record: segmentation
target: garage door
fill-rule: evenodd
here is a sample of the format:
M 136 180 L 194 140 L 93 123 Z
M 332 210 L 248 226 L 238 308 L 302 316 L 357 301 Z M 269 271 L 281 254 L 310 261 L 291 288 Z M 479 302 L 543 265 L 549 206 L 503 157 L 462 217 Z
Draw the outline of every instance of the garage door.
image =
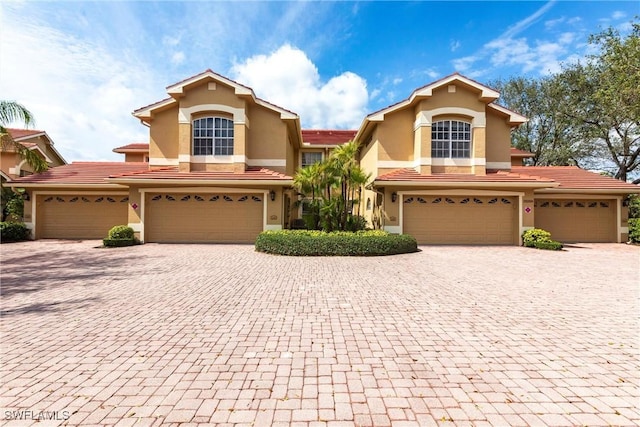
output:
M 616 242 L 616 202 L 612 200 L 585 199 L 581 200 L 570 199 L 536 199 L 535 205 L 535 228 L 541 228 L 550 232 L 553 239 L 563 242 Z
M 100 239 L 106 237 L 109 229 L 116 225 L 128 224 L 128 215 L 127 211 L 128 197 L 123 195 L 42 195 L 37 197 L 36 226 L 36 238 L 85 239 Z
M 508 245 L 517 244 L 517 237 L 515 232 L 517 199 L 508 197 L 450 196 L 405 196 L 403 203 L 403 233 L 413 235 L 420 244 L 504 244 Z
M 151 193 L 146 196 L 145 215 L 145 242 L 200 242 L 223 243 L 253 243 L 258 235 L 263 229 L 264 194 L 204 194 Z

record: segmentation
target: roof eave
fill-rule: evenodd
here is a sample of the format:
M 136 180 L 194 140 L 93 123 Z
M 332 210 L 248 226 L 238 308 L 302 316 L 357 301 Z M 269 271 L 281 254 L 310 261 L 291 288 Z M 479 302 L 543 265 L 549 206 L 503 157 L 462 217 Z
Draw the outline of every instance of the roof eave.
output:
M 548 193 L 565 194 L 569 193 L 606 194 L 640 194 L 640 187 L 636 189 L 609 188 L 547 188 L 541 189 L 537 192 L 544 193 Z
M 5 182 L 5 185 L 16 188 L 59 188 L 82 189 L 118 189 L 127 190 L 124 186 L 119 184 L 101 183 L 58 183 L 44 182 L 22 183 L 18 181 Z
M 187 179 L 175 179 L 153 178 L 135 178 L 133 179 L 124 177 L 122 178 L 107 178 L 107 181 L 124 185 L 138 184 L 152 184 L 156 185 L 160 184 L 201 185 L 273 185 L 279 186 L 286 185 L 293 185 L 293 180 L 291 179 L 272 180 L 266 179 L 259 179 L 209 180 Z
M 488 181 L 447 181 L 441 182 L 410 180 L 378 180 L 374 180 L 374 185 L 379 186 L 399 186 L 418 187 L 418 186 L 459 188 L 462 187 L 506 187 L 529 188 L 542 188 L 557 187 L 560 183 L 546 182 L 518 182 L 508 181 L 504 182 Z

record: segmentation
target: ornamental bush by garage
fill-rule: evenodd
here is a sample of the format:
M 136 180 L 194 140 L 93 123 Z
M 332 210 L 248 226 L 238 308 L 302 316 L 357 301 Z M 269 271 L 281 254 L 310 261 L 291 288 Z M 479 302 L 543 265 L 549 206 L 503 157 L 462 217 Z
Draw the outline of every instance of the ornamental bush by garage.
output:
M 124 225 L 118 225 L 111 228 L 108 233 L 108 237 L 102 240 L 105 247 L 118 247 L 131 246 L 137 244 L 138 242 L 134 235 L 134 231 L 131 227 Z
M 534 247 L 538 249 L 553 250 L 560 250 L 563 248 L 563 244 L 559 242 L 555 241 L 551 239 L 551 233 L 545 230 L 541 229 L 531 229 L 525 231 L 522 236 L 523 240 L 523 246 L 528 247 Z
M 23 222 L 0 222 L 0 242 L 4 243 L 11 242 L 15 242 L 28 240 L 30 236 L 30 231 Z
M 327 232 L 316 230 L 283 230 L 279 231 L 265 231 L 258 235 L 255 245 L 256 251 L 272 254 L 294 256 L 381 256 L 416 252 L 418 249 L 416 239 L 409 235 L 398 235 L 378 230 L 371 230 L 352 232 L 339 231 L 333 232 Z

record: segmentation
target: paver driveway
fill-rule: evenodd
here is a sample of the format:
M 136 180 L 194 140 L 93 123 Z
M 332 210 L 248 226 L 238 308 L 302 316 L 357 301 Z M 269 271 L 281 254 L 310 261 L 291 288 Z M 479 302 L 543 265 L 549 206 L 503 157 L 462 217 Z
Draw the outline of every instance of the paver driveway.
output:
M 2 245 L 2 346 L 1 425 L 26 425 L 38 417 L 59 419 L 41 424 L 153 425 L 182 423 L 268 425 L 425 425 L 523 426 L 530 425 L 639 425 L 639 323 L 640 248 L 623 245 L 583 245 L 558 253 L 513 247 L 422 247 L 421 253 L 381 258 L 290 258 L 255 253 L 250 245 L 148 245 L 110 250 L 92 248 L 99 243 L 42 241 Z

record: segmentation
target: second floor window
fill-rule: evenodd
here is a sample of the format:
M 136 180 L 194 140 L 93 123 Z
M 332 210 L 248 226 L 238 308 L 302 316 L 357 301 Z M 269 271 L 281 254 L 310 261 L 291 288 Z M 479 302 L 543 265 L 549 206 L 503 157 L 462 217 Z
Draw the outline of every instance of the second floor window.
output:
M 301 167 L 306 167 L 318 162 L 322 161 L 323 157 L 323 156 L 322 152 L 302 152 L 302 156 Z
M 445 120 L 436 122 L 432 124 L 432 158 L 471 158 L 471 125 L 465 122 L 452 120 Z
M 205 117 L 193 121 L 193 155 L 233 155 L 234 135 L 234 125 L 232 120 L 219 117 Z

